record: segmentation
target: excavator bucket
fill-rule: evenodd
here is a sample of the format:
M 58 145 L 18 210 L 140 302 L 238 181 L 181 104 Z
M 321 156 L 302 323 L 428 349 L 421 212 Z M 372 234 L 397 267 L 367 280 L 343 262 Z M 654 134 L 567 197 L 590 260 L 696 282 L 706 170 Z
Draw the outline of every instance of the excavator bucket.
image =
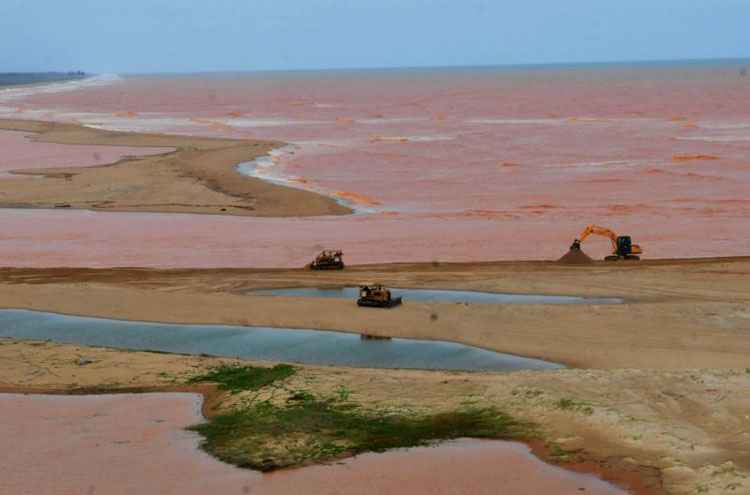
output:
M 558 262 L 564 264 L 588 264 L 593 263 L 592 259 L 582 251 L 580 241 L 576 239 L 571 246 L 568 252 L 559 259 Z

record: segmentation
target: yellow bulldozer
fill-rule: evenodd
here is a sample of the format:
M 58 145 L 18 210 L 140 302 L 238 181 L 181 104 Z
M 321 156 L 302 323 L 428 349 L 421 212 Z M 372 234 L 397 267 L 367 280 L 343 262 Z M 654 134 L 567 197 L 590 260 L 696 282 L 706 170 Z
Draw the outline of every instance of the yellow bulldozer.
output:
M 309 266 L 313 270 L 331 270 L 344 269 L 343 254 L 342 250 L 324 250 L 318 254 Z
M 370 285 L 361 285 L 359 291 L 359 297 L 357 301 L 358 306 L 367 307 L 389 308 L 402 304 L 402 297 L 393 297 L 391 291 L 378 284 L 372 284 Z

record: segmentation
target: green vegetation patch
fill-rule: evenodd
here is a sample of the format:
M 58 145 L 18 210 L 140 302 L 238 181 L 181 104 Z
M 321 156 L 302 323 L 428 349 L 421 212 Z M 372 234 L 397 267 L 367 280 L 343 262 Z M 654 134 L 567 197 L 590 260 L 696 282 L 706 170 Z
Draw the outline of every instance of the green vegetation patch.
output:
M 213 382 L 218 383 L 222 390 L 228 390 L 233 393 L 237 393 L 248 390 L 257 390 L 277 381 L 283 380 L 295 374 L 296 370 L 293 366 L 282 364 L 269 368 L 242 365 L 240 364 L 225 364 L 220 366 L 213 368 L 207 373 L 190 378 L 187 383 L 192 383 Z
M 355 405 L 334 399 L 322 401 L 305 392 L 295 394 L 283 405 L 276 405 L 268 401 L 254 403 L 213 418 L 209 422 L 190 428 L 204 436 L 203 448 L 209 453 L 226 462 L 242 467 L 265 471 L 315 462 L 320 462 L 365 452 L 381 452 L 389 449 L 430 445 L 435 441 L 465 437 L 500 439 L 514 439 L 531 436 L 534 430 L 529 424 L 518 421 L 494 408 L 474 408 L 430 415 L 392 414 L 363 411 Z
M 562 410 L 566 410 L 581 413 L 587 415 L 591 415 L 595 412 L 590 402 L 567 398 L 562 398 L 555 402 L 555 407 Z

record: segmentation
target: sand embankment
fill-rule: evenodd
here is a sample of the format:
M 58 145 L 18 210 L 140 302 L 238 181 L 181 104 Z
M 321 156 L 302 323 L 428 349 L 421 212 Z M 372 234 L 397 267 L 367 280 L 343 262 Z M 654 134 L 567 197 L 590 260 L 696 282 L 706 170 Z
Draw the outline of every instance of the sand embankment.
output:
M 236 169 L 236 165 L 267 153 L 281 144 L 269 141 L 218 139 L 183 136 L 113 132 L 78 125 L 17 120 L 0 120 L 0 129 L 36 133 L 35 141 L 60 144 L 138 147 L 167 147 L 176 151 L 153 156 L 128 158 L 104 166 L 43 168 L 18 170 L 15 174 L 32 176 L 35 180 L 0 179 L 0 208 L 67 208 L 112 211 L 199 213 L 266 217 L 340 215 L 352 212 L 331 198 L 314 193 L 273 184 L 241 175 Z

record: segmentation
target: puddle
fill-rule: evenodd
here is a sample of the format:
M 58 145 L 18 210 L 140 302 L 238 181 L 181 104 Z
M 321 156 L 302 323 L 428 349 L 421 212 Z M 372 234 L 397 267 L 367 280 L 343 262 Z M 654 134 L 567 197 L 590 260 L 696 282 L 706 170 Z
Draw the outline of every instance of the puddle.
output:
M 405 289 L 391 288 L 392 295 L 403 297 L 404 301 L 470 303 L 505 304 L 618 304 L 624 301 L 618 298 L 588 298 L 569 296 L 558 296 L 494 293 L 487 292 L 448 290 L 420 289 Z M 292 288 L 252 290 L 243 293 L 250 295 L 287 296 L 294 297 L 314 297 L 337 298 L 356 300 L 358 296 L 359 287 L 336 287 L 332 288 Z
M 378 340 L 364 340 L 357 334 L 329 331 L 217 325 L 191 325 L 138 322 L 71 316 L 24 310 L 0 310 L 0 337 L 36 340 L 50 340 L 54 342 L 125 349 L 158 351 L 174 353 L 199 354 L 307 364 L 378 368 L 401 368 L 479 371 L 509 371 L 527 369 L 560 369 L 563 365 L 505 354 L 451 342 L 406 339 Z

